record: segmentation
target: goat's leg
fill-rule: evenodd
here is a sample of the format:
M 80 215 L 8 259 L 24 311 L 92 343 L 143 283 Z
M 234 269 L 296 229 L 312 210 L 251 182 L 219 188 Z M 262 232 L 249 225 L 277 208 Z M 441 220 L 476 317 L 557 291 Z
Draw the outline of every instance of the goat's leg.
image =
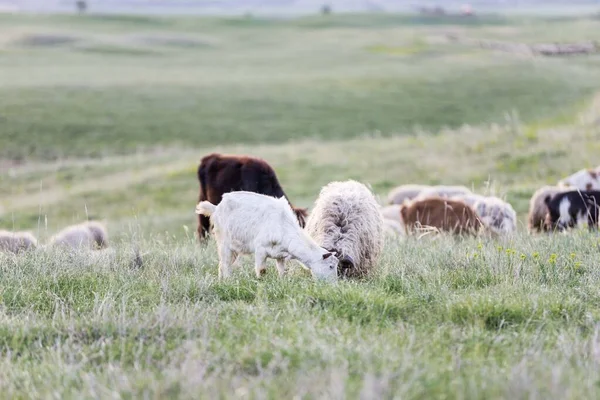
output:
M 232 263 L 236 258 L 234 253 L 226 246 L 219 246 L 218 252 L 219 254 L 219 279 L 226 279 L 230 277 L 231 273 L 230 267 Z
M 281 258 L 276 260 L 276 264 L 278 272 L 280 277 L 282 277 L 286 274 L 285 263 L 285 259 Z
M 267 254 L 264 250 L 258 249 L 255 252 L 255 268 L 256 276 L 259 278 L 265 274 L 266 272 L 266 262 Z

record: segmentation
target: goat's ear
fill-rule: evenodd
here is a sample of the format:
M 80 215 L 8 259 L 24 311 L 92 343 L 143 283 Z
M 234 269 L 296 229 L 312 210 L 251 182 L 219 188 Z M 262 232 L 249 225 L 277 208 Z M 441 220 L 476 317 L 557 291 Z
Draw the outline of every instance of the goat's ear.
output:
M 341 256 L 340 255 L 340 254 L 337 250 L 333 249 L 325 249 L 337 257 Z
M 326 259 L 333 255 L 332 253 L 325 253 L 327 254 L 323 254 L 323 259 Z
M 553 196 L 549 195 L 545 197 L 544 202 L 548 207 L 552 199 L 552 197 Z

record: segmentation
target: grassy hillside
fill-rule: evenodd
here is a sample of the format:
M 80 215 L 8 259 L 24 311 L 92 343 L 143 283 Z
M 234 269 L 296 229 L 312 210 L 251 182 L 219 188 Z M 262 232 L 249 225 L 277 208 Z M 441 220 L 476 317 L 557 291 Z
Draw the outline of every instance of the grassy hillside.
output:
M 159 146 L 200 147 L 238 143 L 279 143 L 308 137 L 323 140 L 341 140 L 375 132 L 388 136 L 411 133 L 416 127 L 435 132 L 441 128 L 503 121 L 506 113 L 516 111 L 525 123 L 561 114 L 572 114 L 598 88 L 598 59 L 538 60 L 518 55 L 502 54 L 446 42 L 444 34 L 450 31 L 472 37 L 496 37 L 499 33 L 514 32 L 506 40 L 531 39 L 532 29 L 547 30 L 550 22 L 500 19 L 465 20 L 464 25 L 447 25 L 401 17 L 350 17 L 308 18 L 288 22 L 256 19 L 205 20 L 201 19 L 161 19 L 134 17 L 81 18 L 63 17 L 18 18 L 9 22 L 0 44 L 3 53 L 0 110 L 3 127 L 0 156 L 12 159 L 32 158 L 51 159 L 72 156 L 100 156 Z M 560 24 L 560 32 L 579 29 L 591 35 L 598 35 L 588 20 Z M 545 32 L 543 40 L 560 40 L 567 34 L 561 33 L 551 39 Z
M 107 222 L 114 250 L 92 256 L 43 250 L 20 257 L 0 255 L 0 388 L 1 398 L 415 398 L 481 399 L 504 398 L 594 399 L 598 386 L 599 235 L 586 232 L 535 238 L 525 233 L 524 218 L 532 191 L 583 167 L 600 165 L 599 57 L 548 59 L 493 52 L 446 41 L 445 34 L 526 43 L 598 39 L 597 20 L 487 17 L 476 20 L 444 20 L 397 16 L 357 15 L 293 20 L 123 17 L 0 16 L 0 194 L 0 229 L 31 229 L 43 242 L 64 225 L 93 217 Z M 520 214 L 519 233 L 506 239 L 389 239 L 375 274 L 362 282 L 316 283 L 296 264 L 290 262 L 290 276 L 280 281 L 271 262 L 266 279 L 255 279 L 250 257 L 243 259 L 230 282 L 218 282 L 215 242 L 199 247 L 195 239 L 196 166 L 201 155 L 214 151 L 262 156 L 272 164 L 293 203 L 309 207 L 323 185 L 333 180 L 353 178 L 368 183 L 383 201 L 390 188 L 403 183 L 462 184 L 507 198 Z M 139 248 L 145 261 L 142 269 L 131 267 L 134 248 Z

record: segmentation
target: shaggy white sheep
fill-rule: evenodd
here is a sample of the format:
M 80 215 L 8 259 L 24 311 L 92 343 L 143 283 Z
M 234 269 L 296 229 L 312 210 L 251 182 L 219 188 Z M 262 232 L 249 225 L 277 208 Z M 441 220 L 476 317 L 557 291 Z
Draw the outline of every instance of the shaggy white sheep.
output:
M 406 184 L 397 187 L 390 191 L 388 195 L 388 204 L 403 204 L 405 200 L 411 200 L 417 197 L 424 190 L 432 187 L 428 185 L 410 184 Z
M 30 250 L 37 248 L 38 244 L 37 239 L 29 232 L 12 232 L 4 230 L 0 230 L 0 251 L 10 252 L 15 254 Z
M 322 188 L 308 219 L 305 229 L 318 244 L 328 250 L 336 252 L 340 259 L 339 274 L 350 277 L 359 277 L 371 270 L 375 265 L 382 251 L 384 240 L 384 223 L 380 208 L 375 198 L 369 189 L 361 183 L 350 180 L 342 182 L 332 182 Z
M 64 246 L 73 249 L 89 249 L 96 250 L 108 248 L 108 235 L 106 229 L 101 223 L 94 221 L 88 221 L 83 223 L 66 227 L 51 238 L 49 242 L 50 246 Z
M 213 225 L 219 253 L 219 278 L 226 278 L 230 276 L 230 267 L 240 254 L 255 254 L 255 270 L 258 278 L 266 272 L 266 258 L 275 258 L 279 276 L 285 275 L 285 261 L 295 259 L 309 269 L 314 277 L 332 280 L 337 279 L 337 271 L 338 259 L 330 252 L 321 247 L 301 228 L 295 215 L 285 197 L 276 198 L 251 192 L 237 191 L 224 194 L 220 203 L 216 206 L 207 201 L 200 202 L 196 208 L 196 213 L 209 216 Z

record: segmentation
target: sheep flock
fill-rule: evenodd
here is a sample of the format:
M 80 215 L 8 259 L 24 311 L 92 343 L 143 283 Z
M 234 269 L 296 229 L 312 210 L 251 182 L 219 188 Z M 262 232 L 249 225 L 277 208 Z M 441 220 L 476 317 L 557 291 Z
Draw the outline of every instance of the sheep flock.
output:
M 198 217 L 198 240 L 202 245 L 213 232 L 217 244 L 219 261 L 219 277 L 226 280 L 231 274 L 230 268 L 240 255 L 253 255 L 257 277 L 265 274 L 267 258 L 274 259 L 280 276 L 286 275 L 286 261 L 296 260 L 316 278 L 331 280 L 365 277 L 376 267 L 387 240 L 398 241 L 435 237 L 439 234 L 481 236 L 500 238 L 516 234 L 518 227 L 517 215 L 511 204 L 501 197 L 477 193 L 463 185 L 431 185 L 408 183 L 395 187 L 383 201 L 378 199 L 367 184 L 352 180 L 330 182 L 322 188 L 311 210 L 294 208 L 281 187 L 273 170 L 266 161 L 248 156 L 223 156 L 215 153 L 210 155 L 210 166 L 205 156 L 199 167 L 200 197 L 195 209 Z M 598 228 L 600 197 L 600 167 L 593 169 L 582 169 L 550 186 L 540 187 L 530 198 L 527 228 L 530 234 L 568 230 L 585 221 L 590 231 Z M 58 248 L 76 251 L 98 252 L 109 248 L 108 232 L 101 222 L 88 221 L 66 227 L 43 244 L 30 232 L 14 232 L 0 229 L 0 252 L 15 255 L 52 248 Z M 134 265 L 142 266 L 138 253 Z

